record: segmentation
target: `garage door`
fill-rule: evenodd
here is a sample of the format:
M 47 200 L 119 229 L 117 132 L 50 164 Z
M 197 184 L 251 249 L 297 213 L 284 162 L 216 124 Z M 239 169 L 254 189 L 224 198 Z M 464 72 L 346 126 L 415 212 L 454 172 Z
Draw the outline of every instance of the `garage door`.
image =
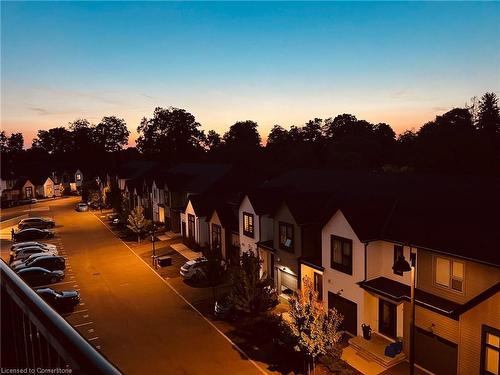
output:
M 280 270 L 280 292 L 286 294 L 291 294 L 291 292 L 295 292 L 297 289 L 298 280 L 297 277 L 289 273 Z
M 355 336 L 357 335 L 357 304 L 332 292 L 328 292 L 328 308 L 334 308 L 345 317 L 344 318 L 342 326 L 342 329 L 350 333 Z
M 417 327 L 415 329 L 415 363 L 433 373 L 441 375 L 457 375 L 457 345 L 430 333 Z

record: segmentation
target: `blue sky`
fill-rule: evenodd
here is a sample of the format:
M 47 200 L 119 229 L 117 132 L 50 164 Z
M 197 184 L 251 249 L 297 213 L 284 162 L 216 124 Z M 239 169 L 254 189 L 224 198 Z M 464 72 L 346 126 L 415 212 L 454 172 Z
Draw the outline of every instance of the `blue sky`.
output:
M 124 117 L 133 132 L 143 116 L 150 116 L 155 106 L 174 106 L 184 108 L 193 113 L 205 128 L 224 132 L 234 121 L 249 119 L 257 120 L 264 137 L 273 124 L 300 125 L 312 117 L 328 117 L 347 112 L 374 122 L 387 122 L 398 132 L 421 125 L 449 108 L 462 105 L 471 97 L 489 91 L 500 92 L 500 3 L 428 2 L 424 3 L 364 2 L 338 3 L 284 2 L 262 3 L 74 2 L 1 2 L 1 58 L 2 128 L 8 131 L 24 131 L 28 144 L 37 129 L 63 125 L 81 116 L 95 122 L 105 115 Z

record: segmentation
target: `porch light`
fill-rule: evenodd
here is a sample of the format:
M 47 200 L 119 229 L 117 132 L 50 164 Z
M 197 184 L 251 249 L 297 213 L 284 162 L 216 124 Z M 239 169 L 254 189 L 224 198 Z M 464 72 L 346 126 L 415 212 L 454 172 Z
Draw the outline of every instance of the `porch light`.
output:
M 406 261 L 405 257 L 402 255 L 398 257 L 398 258 L 395 262 L 392 268 L 395 272 L 397 272 L 402 273 L 411 271 L 411 266 L 408 261 Z

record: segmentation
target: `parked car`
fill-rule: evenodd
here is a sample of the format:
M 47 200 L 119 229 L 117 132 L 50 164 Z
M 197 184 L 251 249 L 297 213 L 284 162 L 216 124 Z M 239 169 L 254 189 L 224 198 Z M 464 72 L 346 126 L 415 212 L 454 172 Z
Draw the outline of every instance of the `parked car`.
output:
M 52 231 L 45 229 L 31 228 L 27 228 L 14 233 L 13 237 L 16 242 L 21 241 L 41 239 L 46 239 L 53 238 L 54 234 Z
M 21 270 L 17 273 L 28 285 L 32 286 L 36 286 L 50 284 L 55 283 L 61 281 L 64 277 L 64 272 L 60 270 L 51 271 L 40 267 L 28 267 Z
M 83 202 L 77 204 L 75 210 L 79 212 L 84 212 L 89 210 L 89 205 L 87 203 Z
M 80 295 L 78 291 L 71 290 L 67 291 L 57 291 L 51 288 L 46 288 L 36 289 L 36 293 L 46 302 L 58 312 L 64 312 L 73 311 L 74 307 L 78 305 L 80 301 Z
M 205 268 L 208 261 L 205 257 L 200 257 L 193 260 L 188 261 L 182 266 L 180 270 L 180 274 L 185 280 L 200 281 L 206 277 L 206 272 Z
M 228 297 L 226 296 L 216 301 L 214 307 L 214 314 L 216 318 L 228 320 L 234 320 L 237 318 L 236 311 L 233 305 Z
M 19 260 L 15 261 L 11 264 L 11 268 L 16 272 L 20 271 L 22 269 L 30 267 L 41 267 L 51 271 L 56 270 L 65 270 L 65 259 L 64 257 L 48 253 L 39 253 L 32 255 L 23 261 Z
M 27 242 L 22 242 L 14 244 L 11 247 L 11 251 L 15 251 L 22 248 L 27 247 L 40 247 L 48 250 L 57 252 L 57 246 L 52 244 L 45 243 L 36 241 L 25 241 Z
M 36 246 L 31 246 L 33 247 L 24 247 L 15 251 L 11 251 L 10 253 L 10 257 L 9 264 L 11 264 L 16 261 L 23 261 L 25 260 L 32 255 L 41 253 L 44 254 L 49 254 L 56 255 L 58 254 L 57 250 L 51 250 Z
M 29 218 L 23 219 L 19 222 L 18 227 L 20 229 L 34 228 L 43 229 L 55 228 L 55 223 L 53 219 L 49 218 L 37 217 L 31 217 L 33 218 Z

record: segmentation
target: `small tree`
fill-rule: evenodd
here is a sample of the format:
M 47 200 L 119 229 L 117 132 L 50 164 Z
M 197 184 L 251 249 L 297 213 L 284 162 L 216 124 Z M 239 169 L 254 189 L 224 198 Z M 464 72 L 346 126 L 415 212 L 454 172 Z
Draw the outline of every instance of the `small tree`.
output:
M 334 309 L 326 309 L 321 301 L 318 300 L 318 292 L 314 290 L 312 281 L 307 276 L 303 278 L 302 289 L 297 291 L 296 295 L 292 296 L 289 300 L 290 307 L 289 318 L 284 320 L 286 325 L 290 328 L 293 336 L 297 339 L 298 345 L 297 350 L 304 352 L 306 363 L 306 373 L 309 374 L 311 369 L 314 369 L 316 360 L 319 355 L 323 355 L 334 349 L 344 333 L 339 329 L 344 317 Z
M 204 255 L 207 260 L 206 269 L 206 276 L 208 285 L 212 287 L 212 291 L 214 303 L 216 299 L 216 287 L 221 281 L 224 275 L 224 271 L 222 254 L 221 250 L 220 245 L 216 244 L 214 247 L 209 248 L 205 251 Z
M 265 276 L 260 276 L 261 260 L 251 252 L 244 252 L 240 259 L 240 264 L 234 268 L 231 275 L 233 284 L 229 298 L 236 310 L 245 313 L 253 315 L 257 315 L 274 307 L 278 302 L 277 294 L 274 288 L 273 280 Z
M 138 236 L 138 241 L 140 244 L 141 235 L 147 232 L 151 224 L 151 221 L 145 218 L 144 213 L 144 209 L 141 205 L 133 209 L 128 217 L 128 222 L 127 227 Z

